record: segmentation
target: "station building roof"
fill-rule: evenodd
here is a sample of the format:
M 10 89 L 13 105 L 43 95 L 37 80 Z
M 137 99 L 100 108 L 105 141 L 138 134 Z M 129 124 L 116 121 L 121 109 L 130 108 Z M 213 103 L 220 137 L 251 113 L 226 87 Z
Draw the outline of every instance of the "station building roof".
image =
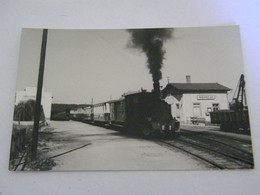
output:
M 163 94 L 166 95 L 170 93 L 172 94 L 193 93 L 226 93 L 226 92 L 231 90 L 231 89 L 222 85 L 218 83 L 168 83 L 167 85 L 162 91 Z

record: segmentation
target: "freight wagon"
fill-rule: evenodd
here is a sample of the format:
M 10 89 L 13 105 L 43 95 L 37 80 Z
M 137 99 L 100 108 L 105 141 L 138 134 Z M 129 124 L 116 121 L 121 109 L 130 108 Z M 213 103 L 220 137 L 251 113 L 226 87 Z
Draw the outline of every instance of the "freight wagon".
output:
M 217 110 L 219 111 L 211 112 L 210 115 L 211 119 L 211 123 L 220 124 L 220 126 L 221 130 L 226 131 L 235 131 L 240 129 L 243 130 L 249 130 L 249 121 L 248 110 Z
M 217 110 L 213 112 L 210 113 L 211 121 L 211 123 L 220 125 L 221 130 L 226 131 L 233 131 L 238 132 L 238 130 L 244 130 L 244 132 L 250 134 L 250 130 L 249 119 L 248 109 L 246 100 L 245 83 L 244 75 L 242 74 L 238 82 L 237 88 L 236 88 L 232 102 L 230 104 L 230 110 Z

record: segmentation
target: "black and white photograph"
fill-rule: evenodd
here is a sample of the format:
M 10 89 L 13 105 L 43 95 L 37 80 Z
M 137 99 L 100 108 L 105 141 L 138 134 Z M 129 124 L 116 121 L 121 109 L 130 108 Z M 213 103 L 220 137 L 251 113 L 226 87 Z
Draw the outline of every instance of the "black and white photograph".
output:
M 177 28 L 155 28 L 79 30 L 23 28 L 21 32 L 20 50 L 14 106 L 9 166 L 10 171 L 135 171 L 200 170 L 254 169 L 254 162 L 246 87 L 247 76 L 244 71 L 240 34 L 240 29 L 238 25 Z

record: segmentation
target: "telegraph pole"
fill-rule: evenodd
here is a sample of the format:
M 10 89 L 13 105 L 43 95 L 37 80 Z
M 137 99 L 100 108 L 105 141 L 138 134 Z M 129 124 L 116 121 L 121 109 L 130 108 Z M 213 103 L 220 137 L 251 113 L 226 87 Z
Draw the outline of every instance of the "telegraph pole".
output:
M 37 90 L 35 107 L 34 116 L 34 120 L 33 131 L 31 149 L 31 160 L 35 160 L 37 156 L 37 151 L 38 137 L 39 125 L 41 110 L 41 103 L 42 91 L 44 72 L 44 68 L 46 51 L 47 41 L 48 29 L 43 29 L 42 39 L 41 52 L 39 69 L 38 78 Z

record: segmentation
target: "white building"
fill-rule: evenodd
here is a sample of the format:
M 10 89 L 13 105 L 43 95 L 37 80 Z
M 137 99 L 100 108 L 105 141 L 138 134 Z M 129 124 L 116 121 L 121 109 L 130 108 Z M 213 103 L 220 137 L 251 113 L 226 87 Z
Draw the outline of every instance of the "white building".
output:
M 15 105 L 17 105 L 21 102 L 31 100 L 29 99 L 36 100 L 36 96 L 37 88 L 35 87 L 27 87 L 22 91 L 16 91 Z M 52 98 L 52 93 L 50 92 L 45 92 L 43 87 L 42 93 L 41 104 L 43 107 L 44 115 L 45 113 L 45 117 L 48 121 L 50 119 L 51 113 Z
M 166 102 L 171 105 L 172 116 L 177 118 L 180 122 L 184 124 L 193 123 L 205 123 L 210 122 L 210 116 L 209 112 L 220 109 L 229 109 L 229 104 L 228 100 L 227 93 L 230 89 L 220 84 L 216 83 L 190 83 L 190 78 L 188 75 L 187 79 L 187 83 L 168 83 L 166 87 L 162 90 L 162 94 Z
M 91 112 L 90 106 L 83 106 L 81 107 L 75 108 L 70 110 L 70 114 L 76 116 L 74 115 L 81 114 L 89 114 L 90 116 Z

